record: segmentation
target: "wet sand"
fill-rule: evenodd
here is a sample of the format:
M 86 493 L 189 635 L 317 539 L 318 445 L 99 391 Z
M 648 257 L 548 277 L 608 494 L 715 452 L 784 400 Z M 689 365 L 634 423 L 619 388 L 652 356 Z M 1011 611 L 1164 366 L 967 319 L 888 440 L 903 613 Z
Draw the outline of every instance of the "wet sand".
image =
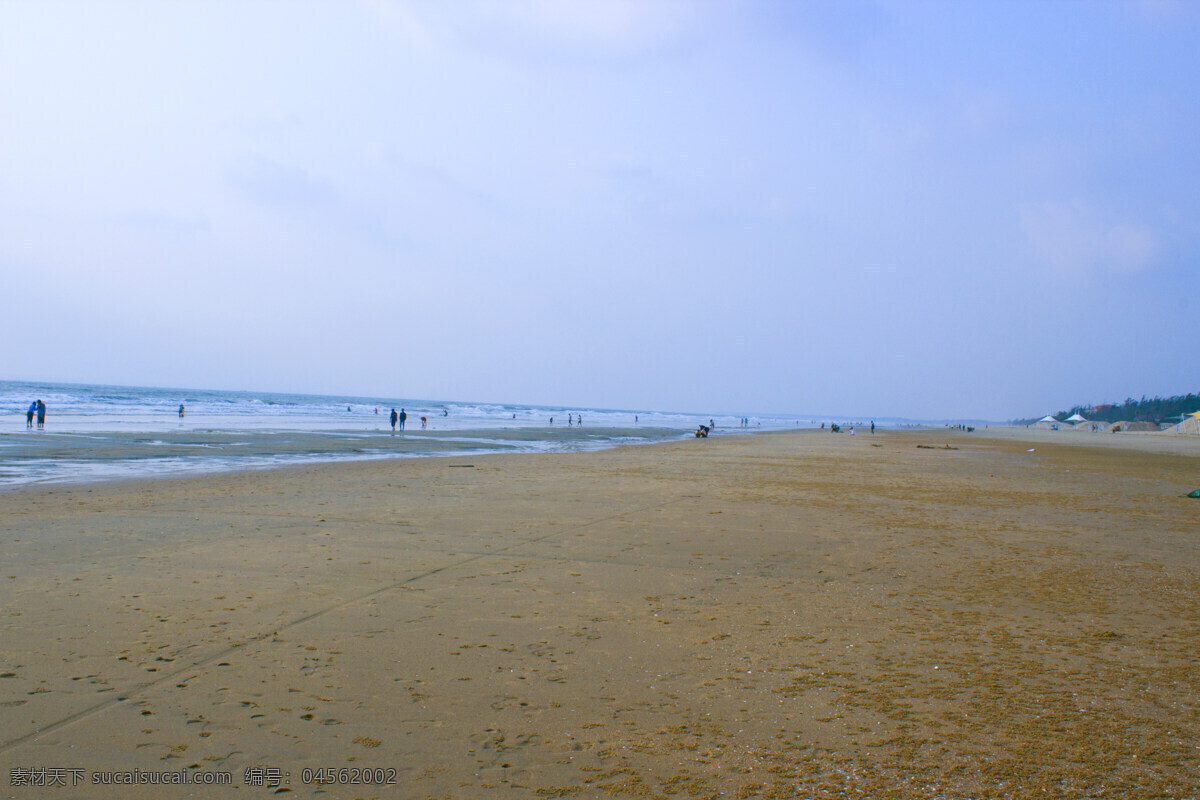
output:
M 1182 496 L 1200 486 L 1200 444 L 1093 446 L 1086 438 L 999 431 L 838 434 L 810 432 L 707 439 L 579 454 L 503 455 L 365 462 L 56 489 L 25 489 L 0 495 L 0 759 L 2 796 L 126 798 L 310 796 L 431 798 L 628 797 L 1194 797 L 1200 782 L 1200 501 Z M 14 769 L 74 768 L 86 783 L 99 770 L 229 771 L 230 787 L 86 786 L 59 789 L 13 786 Z M 324 768 L 395 769 L 395 786 L 320 785 L 303 771 Z M 280 787 L 246 786 L 247 768 L 279 769 Z
M 390 432 L 385 421 L 372 429 L 344 430 L 232 429 L 171 431 L 0 432 L 0 493 L 22 485 L 187 475 L 342 461 L 461 455 L 477 453 L 572 452 L 602 449 L 621 443 L 647 443 L 680 439 L 686 432 L 678 429 L 651 427 L 525 427 L 493 429 L 422 428 L 412 425 L 400 432 Z

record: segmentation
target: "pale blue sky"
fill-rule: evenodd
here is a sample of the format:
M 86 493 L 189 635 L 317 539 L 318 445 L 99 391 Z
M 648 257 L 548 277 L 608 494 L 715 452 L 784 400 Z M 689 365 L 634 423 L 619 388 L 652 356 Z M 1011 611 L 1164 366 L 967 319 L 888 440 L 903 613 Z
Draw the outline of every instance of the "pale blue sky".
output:
M 1183 2 L 520 2 L 0 3 L 0 252 L 4 378 L 333 393 L 619 407 L 999 419 L 1043 414 L 1081 402 L 1200 390 L 1193 340 L 1200 303 L 1200 5 Z

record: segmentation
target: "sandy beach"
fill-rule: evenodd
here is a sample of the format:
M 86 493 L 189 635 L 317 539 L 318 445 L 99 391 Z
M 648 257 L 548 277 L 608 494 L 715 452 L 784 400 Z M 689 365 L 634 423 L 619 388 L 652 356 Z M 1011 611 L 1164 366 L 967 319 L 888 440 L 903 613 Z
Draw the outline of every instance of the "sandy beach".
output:
M 1200 780 L 1200 501 L 1183 496 L 1200 486 L 1200 441 L 1183 437 L 1079 436 L 1010 430 L 836 435 L 815 431 L 693 440 L 577 454 L 487 455 L 363 462 L 184 478 L 17 490 L 1 495 L 0 746 L 2 796 L 24 798 L 326 797 L 330 798 L 731 797 L 1013 798 L 1196 797 Z M 231 774 L 231 786 L 93 785 L 109 772 Z

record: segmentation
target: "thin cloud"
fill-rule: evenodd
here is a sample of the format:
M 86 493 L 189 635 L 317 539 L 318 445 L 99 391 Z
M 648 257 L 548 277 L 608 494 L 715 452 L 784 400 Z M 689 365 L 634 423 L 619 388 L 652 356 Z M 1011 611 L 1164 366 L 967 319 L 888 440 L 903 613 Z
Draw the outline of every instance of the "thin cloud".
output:
M 637 0 L 609 0 L 599 3 L 562 2 L 558 0 L 526 0 L 515 2 L 497 2 L 493 0 L 467 0 L 449 5 L 414 3 L 403 0 L 371 0 L 366 6 L 407 40 L 431 49 L 462 46 L 516 63 L 540 62 L 546 59 L 619 58 L 644 54 L 668 47 L 683 38 L 703 15 L 703 6 L 672 0 L 641 2 Z
M 302 168 L 259 157 L 251 157 L 238 161 L 230 171 L 230 184 L 242 198 L 254 204 L 274 208 L 309 208 L 332 205 L 337 202 L 337 193 L 329 182 Z
M 1036 253 L 1048 265 L 1071 276 L 1090 273 L 1135 273 L 1150 269 L 1155 265 L 1159 250 L 1157 238 L 1150 228 L 1135 221 L 1118 219 L 1097 210 L 1080 201 L 1068 203 L 1045 203 L 1025 205 L 1020 210 L 1021 228 Z

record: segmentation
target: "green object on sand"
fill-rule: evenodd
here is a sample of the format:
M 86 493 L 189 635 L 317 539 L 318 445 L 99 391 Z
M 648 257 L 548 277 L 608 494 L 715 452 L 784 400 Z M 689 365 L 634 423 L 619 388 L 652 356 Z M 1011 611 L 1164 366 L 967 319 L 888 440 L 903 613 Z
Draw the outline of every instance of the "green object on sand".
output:
M 1194 498 L 1200 498 L 1200 489 L 1197 489 L 1188 494 L 1187 497 Z

